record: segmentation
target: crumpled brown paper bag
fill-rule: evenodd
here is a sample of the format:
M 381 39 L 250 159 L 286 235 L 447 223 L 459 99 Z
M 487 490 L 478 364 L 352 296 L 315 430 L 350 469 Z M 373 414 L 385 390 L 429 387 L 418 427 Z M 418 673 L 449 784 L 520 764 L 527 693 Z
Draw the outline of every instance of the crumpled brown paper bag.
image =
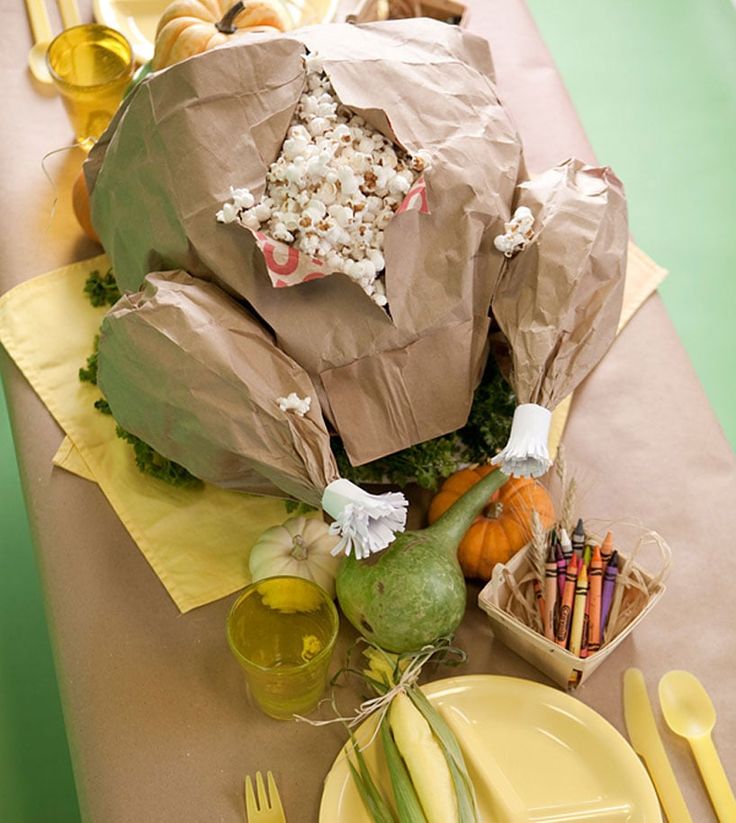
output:
M 275 345 L 308 371 L 329 421 L 341 434 L 352 462 L 359 464 L 455 429 L 465 422 L 484 361 L 490 298 L 504 259 L 487 255 L 490 235 L 503 230 L 521 167 L 521 145 L 491 83 L 488 49 L 481 39 L 435 21 L 420 20 L 358 26 L 334 24 L 275 37 L 265 36 L 200 55 L 147 79 L 131 97 L 114 125 L 93 151 L 87 168 L 94 220 L 122 288 L 135 292 L 150 270 L 181 269 L 214 282 L 248 303 L 274 337 Z M 411 152 L 423 148 L 432 154 L 433 166 L 425 175 L 430 214 L 409 210 L 395 217 L 385 232 L 386 282 L 390 314 L 378 307 L 342 274 L 284 289 L 273 289 L 253 234 L 239 226 L 217 224 L 215 214 L 233 186 L 248 186 L 257 198 L 264 190 L 266 169 L 278 154 L 304 84 L 304 46 L 325 56 L 325 68 L 341 101 Z M 445 376 L 442 381 L 427 380 L 430 368 Z
M 558 267 L 539 265 L 540 282 L 533 284 L 535 265 L 509 264 L 492 245 L 516 205 L 516 186 L 526 180 L 519 139 L 497 97 L 487 43 L 476 36 L 428 19 L 356 26 L 335 24 L 274 36 L 261 36 L 197 56 L 146 79 L 131 96 L 86 163 L 94 221 L 123 290 L 137 291 L 148 272 L 182 269 L 191 275 L 156 274 L 142 290 L 115 307 L 105 323 L 100 345 L 100 382 L 121 425 L 207 480 L 245 490 L 255 491 L 254 472 L 290 494 L 312 502 L 334 473 L 327 425 L 338 432 L 356 466 L 463 426 L 486 359 L 491 298 L 511 345 L 524 320 L 513 316 L 515 273 L 520 271 L 518 289 L 552 297 L 543 310 L 551 329 L 562 316 L 577 319 L 575 300 L 595 286 L 587 285 L 557 304 Z M 266 169 L 277 156 L 304 85 L 304 49 L 320 53 L 339 99 L 408 151 L 429 150 L 433 166 L 425 173 L 428 213 L 410 209 L 395 216 L 384 233 L 389 313 L 378 307 L 349 278 L 338 274 L 287 288 L 273 288 L 254 235 L 240 226 L 217 224 L 214 215 L 232 187 L 247 186 L 258 199 L 264 190 Z M 595 208 L 582 196 L 554 222 L 554 235 L 567 238 L 569 272 L 583 271 L 586 284 L 622 281 L 626 240 L 624 210 Z M 587 302 L 588 334 L 570 333 L 571 344 L 589 352 L 569 361 L 589 369 L 613 339 L 616 322 L 615 289 L 607 311 L 594 323 L 595 305 Z M 277 398 L 293 391 L 312 396 L 313 407 L 301 423 L 278 409 Z M 575 240 L 582 229 L 614 238 L 606 248 Z M 212 332 L 225 313 L 226 333 Z M 240 362 L 255 357 L 255 369 Z

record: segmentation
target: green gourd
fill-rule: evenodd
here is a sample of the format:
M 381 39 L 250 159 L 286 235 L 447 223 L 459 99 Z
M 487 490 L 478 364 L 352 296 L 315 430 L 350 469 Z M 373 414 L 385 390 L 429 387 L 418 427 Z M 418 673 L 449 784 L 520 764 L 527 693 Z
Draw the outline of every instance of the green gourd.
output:
M 492 472 L 474 485 L 461 497 L 430 527 L 421 530 L 402 532 L 387 549 L 365 560 L 356 560 L 352 554 L 344 560 L 337 577 L 337 597 L 343 613 L 361 634 L 382 648 L 397 653 L 417 650 L 441 637 L 453 634 L 463 617 L 466 603 L 466 588 L 464 576 L 457 559 L 458 546 L 473 521 L 487 503 L 492 494 L 507 480 L 507 476 L 498 470 Z

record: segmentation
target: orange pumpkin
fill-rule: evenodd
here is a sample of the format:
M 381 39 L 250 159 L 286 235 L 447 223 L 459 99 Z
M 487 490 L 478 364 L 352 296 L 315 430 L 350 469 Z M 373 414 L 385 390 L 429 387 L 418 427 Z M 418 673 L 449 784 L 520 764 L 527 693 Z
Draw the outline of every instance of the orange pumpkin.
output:
M 232 0 L 176 0 L 166 8 L 158 22 L 152 68 L 158 70 L 223 44 L 231 37 L 266 27 L 274 30 L 283 31 L 291 27 L 291 22 L 282 5 L 276 0 L 250 0 L 232 5 Z
M 80 226 L 86 235 L 91 239 L 99 243 L 100 240 L 91 222 L 89 195 L 83 171 L 81 169 L 74 183 L 72 191 L 72 204 L 74 213 Z
M 489 500 L 487 506 L 475 520 L 461 542 L 458 551 L 458 559 L 466 577 L 489 580 L 495 563 L 505 563 L 531 539 L 531 517 L 533 509 L 537 511 L 545 529 L 550 528 L 556 518 L 551 498 L 546 489 L 532 478 L 510 478 Z M 458 471 L 446 479 L 442 486 L 431 502 L 428 515 L 430 524 L 434 522 L 461 496 L 480 479 L 496 469 L 488 464 Z

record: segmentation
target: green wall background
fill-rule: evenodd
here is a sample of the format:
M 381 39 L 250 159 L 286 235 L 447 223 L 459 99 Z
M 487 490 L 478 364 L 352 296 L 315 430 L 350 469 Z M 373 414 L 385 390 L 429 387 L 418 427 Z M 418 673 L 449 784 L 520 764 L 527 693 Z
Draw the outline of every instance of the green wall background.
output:
M 730 442 L 736 445 L 736 381 L 731 363 L 736 354 L 736 104 L 736 6 L 726 0 L 529 0 L 529 5 L 567 85 L 599 161 L 612 167 L 624 182 L 628 198 L 632 233 L 641 247 L 671 272 L 661 289 L 662 296 Z
M 733 318 L 736 307 L 736 211 L 733 188 L 736 183 L 736 11 L 728 0 L 530 0 L 530 7 L 559 66 L 600 161 L 611 165 L 627 186 L 632 230 L 642 248 L 672 272 L 662 288 L 664 300 L 731 443 L 736 443 L 736 335 Z M 17 472 L 4 398 L 0 398 L 0 822 L 5 823 L 78 823 L 79 816 L 46 627 L 44 608 Z

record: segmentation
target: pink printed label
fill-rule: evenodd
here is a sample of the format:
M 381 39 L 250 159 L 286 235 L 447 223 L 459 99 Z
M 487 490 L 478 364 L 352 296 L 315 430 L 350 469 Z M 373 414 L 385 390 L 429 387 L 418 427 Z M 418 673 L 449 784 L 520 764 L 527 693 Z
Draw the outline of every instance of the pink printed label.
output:
M 407 193 L 396 213 L 401 213 L 410 210 L 416 210 L 424 214 L 429 214 L 430 210 L 428 204 L 425 181 L 423 175 L 421 175 Z
M 328 270 L 324 261 L 309 255 L 287 244 L 269 237 L 264 232 L 254 232 L 257 244 L 263 255 L 272 284 L 276 288 L 283 288 L 322 278 L 332 273 Z M 430 214 L 428 205 L 425 182 L 422 174 L 408 192 L 397 210 L 397 214 L 410 210 L 416 210 L 424 214 Z
M 255 232 L 256 241 L 263 255 L 270 278 L 274 287 L 281 288 L 295 285 L 324 277 L 331 273 L 326 269 L 325 262 L 310 256 L 287 244 L 273 239 L 261 232 Z

